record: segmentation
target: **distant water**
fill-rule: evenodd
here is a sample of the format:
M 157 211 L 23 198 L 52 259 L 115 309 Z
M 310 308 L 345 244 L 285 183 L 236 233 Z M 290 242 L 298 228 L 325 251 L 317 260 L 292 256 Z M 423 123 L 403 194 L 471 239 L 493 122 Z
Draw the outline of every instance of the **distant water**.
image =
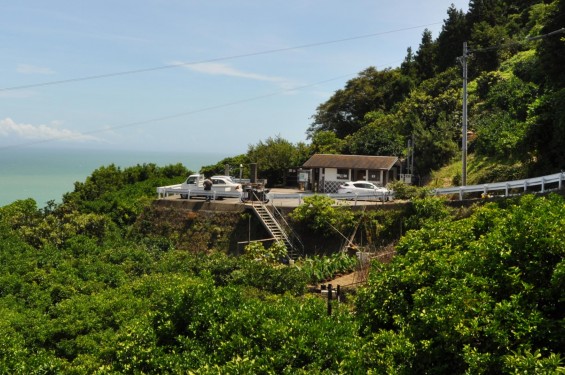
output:
M 23 149 L 18 150 L 0 151 L 0 207 L 11 203 L 16 200 L 31 198 L 36 200 L 38 207 L 43 207 L 50 200 L 61 203 L 63 194 L 74 190 L 74 181 L 83 182 L 97 168 L 114 164 L 122 168 L 146 163 L 153 163 L 161 167 L 167 165 L 180 163 L 190 170 L 197 171 L 203 166 L 215 164 L 229 155 L 206 153 L 155 152 L 80 150 Z

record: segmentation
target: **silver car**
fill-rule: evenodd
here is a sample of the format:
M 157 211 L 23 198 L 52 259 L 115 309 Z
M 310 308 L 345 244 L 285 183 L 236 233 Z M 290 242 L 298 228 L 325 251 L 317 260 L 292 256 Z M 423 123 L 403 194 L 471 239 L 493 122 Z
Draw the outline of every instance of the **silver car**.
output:
M 391 191 L 383 187 L 379 187 L 372 183 L 367 181 L 348 181 L 341 185 L 338 190 L 338 194 L 355 194 L 360 196 L 369 197 L 375 197 L 380 200 L 384 201 L 393 199 L 393 195 Z

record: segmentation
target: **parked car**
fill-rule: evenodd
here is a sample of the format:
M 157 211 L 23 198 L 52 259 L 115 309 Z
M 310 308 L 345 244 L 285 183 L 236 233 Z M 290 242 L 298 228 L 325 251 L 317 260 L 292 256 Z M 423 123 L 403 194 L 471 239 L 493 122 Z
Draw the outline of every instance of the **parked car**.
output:
M 374 196 L 382 201 L 389 200 L 393 200 L 393 192 L 386 188 L 377 186 L 371 182 L 365 181 L 348 181 L 341 185 L 338 190 L 338 194 L 355 194 L 369 196 Z
M 213 184 L 212 187 L 212 191 L 231 192 L 241 192 L 241 184 L 237 183 L 232 180 L 230 176 L 218 176 L 209 177 Z M 197 192 L 201 191 L 204 192 L 203 180 L 204 181 L 206 176 L 199 174 L 195 174 L 189 176 L 186 181 L 181 184 L 181 189 L 187 190 L 191 190 L 191 196 L 198 196 Z M 181 199 L 188 199 L 188 194 L 181 193 Z
M 213 176 L 210 178 L 213 183 L 213 189 L 219 190 L 232 191 L 241 191 L 241 184 L 234 182 L 230 176 L 224 176 L 216 175 L 218 176 Z

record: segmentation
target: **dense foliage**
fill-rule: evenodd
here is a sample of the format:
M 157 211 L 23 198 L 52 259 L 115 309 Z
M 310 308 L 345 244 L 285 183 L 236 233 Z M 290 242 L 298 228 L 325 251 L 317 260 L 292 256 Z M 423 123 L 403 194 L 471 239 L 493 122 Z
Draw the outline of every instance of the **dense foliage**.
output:
M 503 164 L 513 166 L 493 173 L 473 173 L 469 184 L 509 180 L 516 176 L 527 177 L 553 173 L 565 167 L 565 130 L 564 100 L 565 80 L 562 67 L 565 63 L 565 40 L 563 36 L 565 0 L 541 0 L 523 1 L 501 0 L 471 1 L 467 13 L 450 6 L 440 32 L 435 38 L 429 30 L 424 30 L 417 49 L 408 48 L 406 56 L 400 67 L 379 70 L 374 67 L 367 67 L 319 106 L 312 117 L 313 121 L 306 132 L 311 143 L 291 143 L 278 135 L 249 146 L 247 153 L 226 159 L 202 169 L 205 174 L 223 174 L 227 164 L 233 174 L 248 177 L 248 163 L 258 163 L 259 178 L 267 179 L 270 186 L 288 184 L 287 175 L 290 170 L 297 169 L 314 153 L 399 156 L 402 160 L 413 156 L 414 171 L 421 181 L 426 182 L 432 172 L 457 160 L 461 149 L 462 129 L 462 84 L 461 59 L 464 41 L 468 43 L 468 147 L 471 163 L 475 160 L 492 165 Z M 454 175 L 450 182 L 460 183 L 462 177 Z
M 561 197 L 537 198 L 527 196 L 503 209 L 492 204 L 481 207 L 469 218 L 455 221 L 433 219 L 421 230 L 408 232 L 396 248 L 399 254 L 381 273 L 372 273 L 369 284 L 360 294 L 356 305 L 362 327 L 361 332 L 367 339 L 365 365 L 369 368 L 379 364 L 382 358 L 369 356 L 369 350 L 388 354 L 386 368 L 398 373 L 551 373 L 563 364 L 565 301 L 564 283 L 565 231 L 565 202 Z
M 62 204 L 39 209 L 31 198 L 0 207 L 0 374 L 85 374 L 158 373 L 171 374 L 266 373 L 478 374 L 565 373 L 565 200 L 560 196 L 529 196 L 457 210 L 448 208 L 441 199 L 424 197 L 425 191 L 396 184 L 397 193 L 415 199 L 395 210 L 355 211 L 334 205 L 328 197 L 312 196 L 291 214 L 291 223 L 314 238 L 311 250 L 343 248 L 352 238 L 371 249 L 392 244 L 398 254 L 387 264 L 374 260 L 368 284 L 359 290 L 352 305 L 335 305 L 330 317 L 325 300 L 306 293 L 308 283 L 317 283 L 354 268 L 357 260 L 340 251 L 329 257 L 314 255 L 283 266 L 279 260 L 287 258 L 283 246 L 249 245 L 242 256 L 228 256 L 230 244 L 251 231 L 250 216 L 195 213 L 181 210 L 161 210 L 152 205 L 156 186 L 175 184 L 192 172 L 180 165 L 162 167 L 148 164 L 122 169 L 112 165 L 99 168 L 64 197 Z M 292 144 L 278 136 L 249 147 L 249 152 L 205 168 L 206 173 L 222 173 L 223 167 L 255 162 L 273 183 L 284 183 L 284 171 L 299 165 L 313 152 L 347 152 L 403 155 L 405 141 L 413 136 L 416 142 L 416 168 L 423 174 L 448 162 L 457 153 L 460 117 L 460 76 L 454 61 L 464 39 L 471 45 L 469 97 L 473 152 L 478 160 L 512 159 L 479 178 L 502 179 L 505 173 L 520 177 L 527 166 L 530 174 L 563 168 L 565 161 L 565 91 L 563 38 L 557 35 L 523 43 L 524 37 L 546 34 L 563 27 L 565 1 L 471 0 L 467 14 L 451 7 L 437 40 L 426 30 L 415 54 L 410 47 L 401 68 L 381 71 L 369 67 L 319 107 L 310 130 L 312 145 Z
M 399 68 L 379 71 L 373 67 L 366 68 L 325 102 L 319 105 L 307 132 L 312 141 L 312 152 L 407 156 L 407 143 L 410 138 L 415 140 L 415 173 L 424 176 L 450 162 L 457 154 L 461 144 L 462 98 L 462 77 L 457 58 L 462 55 L 463 42 L 469 42 L 469 87 L 468 96 L 470 141 L 469 150 L 483 158 L 490 158 L 494 164 L 500 160 L 512 160 L 523 169 L 523 174 L 536 175 L 552 173 L 565 167 L 564 144 L 563 90 L 565 86 L 562 67 L 565 63 L 565 45 L 562 33 L 542 37 L 533 42 L 526 39 L 552 33 L 563 28 L 565 2 L 561 0 L 547 1 L 490 0 L 486 1 L 470 1 L 469 10 L 465 13 L 451 5 L 441 31 L 435 40 L 429 29 L 423 32 L 421 42 L 415 53 L 409 46 L 406 58 Z M 478 176 L 481 181 L 505 180 L 508 176 L 503 173 L 496 176 Z M 329 137 L 328 132 L 333 133 L 336 139 Z
M 93 200 L 81 201 L 76 191 L 68 195 L 65 204 L 38 209 L 34 200 L 17 201 L 0 209 L 0 374 L 67 373 L 368 373 L 549 373 L 563 371 L 565 276 L 563 261 L 565 253 L 565 201 L 559 196 L 525 198 L 461 211 L 447 209 L 439 198 L 416 199 L 402 210 L 352 211 L 344 208 L 328 210 L 329 204 L 319 197 L 305 203 L 294 218 L 321 218 L 311 229 L 323 231 L 333 227 L 352 233 L 352 222 L 367 245 L 393 241 L 402 236 L 396 248 L 398 255 L 387 265 L 376 260 L 367 286 L 359 290 L 354 304 L 333 304 L 333 313 L 329 316 L 326 300 L 306 293 L 308 283 L 319 283 L 357 267 L 357 259 L 340 252 L 330 256 L 312 255 L 287 266 L 279 262 L 286 257 L 283 246 L 249 246 L 242 256 L 228 256 L 220 242 L 210 242 L 206 251 L 178 247 L 174 236 L 183 228 L 166 227 L 164 217 L 153 217 L 143 210 L 132 224 L 117 219 L 112 211 L 92 211 L 111 196 L 117 199 L 127 192 L 138 192 L 127 199 L 138 202 L 143 195 L 145 180 L 106 190 Z M 194 240 L 204 233 L 228 231 L 226 225 L 203 221 L 191 235 Z M 78 191 L 104 185 L 99 169 L 84 185 L 77 184 Z M 111 167 L 107 177 L 120 178 Z

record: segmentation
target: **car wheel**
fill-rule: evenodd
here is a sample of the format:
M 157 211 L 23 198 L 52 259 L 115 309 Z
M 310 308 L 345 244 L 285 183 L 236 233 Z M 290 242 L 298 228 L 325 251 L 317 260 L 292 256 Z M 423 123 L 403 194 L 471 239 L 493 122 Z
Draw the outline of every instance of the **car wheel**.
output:
M 181 199 L 187 199 L 188 197 L 188 195 L 186 194 L 182 194 L 180 195 Z

